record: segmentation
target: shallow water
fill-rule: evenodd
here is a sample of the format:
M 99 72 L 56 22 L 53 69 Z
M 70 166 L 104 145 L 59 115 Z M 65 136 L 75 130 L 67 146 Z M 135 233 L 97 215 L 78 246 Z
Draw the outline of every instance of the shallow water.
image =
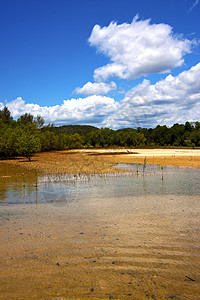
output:
M 121 173 L 86 175 L 70 175 L 66 174 L 41 176 L 35 177 L 22 178 L 16 182 L 14 177 L 12 182 L 10 177 L 5 177 L 3 182 L 0 183 L 0 205 L 27 203 L 42 203 L 46 202 L 55 204 L 61 202 L 68 205 L 72 200 L 84 201 L 84 199 L 97 198 L 120 198 L 124 197 L 150 195 L 200 195 L 200 188 L 199 183 L 200 173 L 200 169 L 184 168 L 165 166 L 164 167 L 152 165 L 118 164 L 116 168 L 129 170 L 129 173 Z
M 52 175 L 35 177 L 34 172 L 15 177 L 10 172 L 0 179 L 0 249 L 0 273 L 1 277 L 0 294 L 3 299 L 90 299 L 167 299 L 171 298 L 184 299 L 199 299 L 200 290 L 199 273 L 200 251 L 199 253 L 200 231 L 199 226 L 200 214 L 199 187 L 200 169 L 153 166 L 148 165 L 118 164 L 118 169 L 127 169 L 132 172 L 113 174 L 89 175 Z

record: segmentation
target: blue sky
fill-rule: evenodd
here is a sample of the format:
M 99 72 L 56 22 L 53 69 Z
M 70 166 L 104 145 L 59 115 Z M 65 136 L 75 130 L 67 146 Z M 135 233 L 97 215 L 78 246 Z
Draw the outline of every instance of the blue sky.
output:
M 5 0 L 0 2 L 0 110 L 6 104 L 15 118 L 26 112 L 31 112 L 35 117 L 38 113 L 43 116 L 47 122 L 52 122 L 56 125 L 69 124 L 88 124 L 100 127 L 108 126 L 113 128 L 142 126 L 153 127 L 159 124 L 171 125 L 177 122 L 196 121 L 200 114 L 200 75 L 199 71 L 200 51 L 199 47 L 200 33 L 200 0 L 169 0 L 165 1 L 151 0 L 47 0 Z

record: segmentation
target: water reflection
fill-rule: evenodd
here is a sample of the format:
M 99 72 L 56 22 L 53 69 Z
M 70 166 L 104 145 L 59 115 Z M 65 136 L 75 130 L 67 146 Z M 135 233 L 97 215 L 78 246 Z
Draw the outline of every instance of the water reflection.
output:
M 42 203 L 47 202 L 54 205 L 66 205 L 73 201 L 81 201 L 85 199 L 96 198 L 118 198 L 151 195 L 200 195 L 199 181 L 200 169 L 171 167 L 164 167 L 152 165 L 145 165 L 133 164 L 118 164 L 116 167 L 120 169 L 125 169 L 131 171 L 126 173 L 120 173 L 88 175 L 78 175 L 66 174 L 54 175 L 38 176 L 37 180 L 34 178 L 28 180 L 24 177 L 21 177 L 21 182 L 13 180 L 13 182 L 5 177 L 0 183 L 0 205 L 27 203 Z

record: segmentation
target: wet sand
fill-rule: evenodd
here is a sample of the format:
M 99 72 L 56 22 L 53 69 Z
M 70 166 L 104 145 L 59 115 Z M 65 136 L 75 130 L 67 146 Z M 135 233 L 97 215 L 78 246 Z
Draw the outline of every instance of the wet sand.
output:
M 199 299 L 200 286 L 199 281 L 200 254 L 199 249 L 199 222 L 198 197 L 178 197 L 164 196 L 150 197 L 144 198 L 126 198 L 116 203 L 116 199 L 93 199 L 89 201 L 71 203 L 66 206 L 41 205 L 37 207 L 33 205 L 3 207 L 3 214 L 1 214 L 1 230 L 0 241 L 1 247 L 0 258 L 1 262 L 0 275 L 1 279 L 0 292 L 0 299 L 142 299 L 166 299 L 170 298 L 185 299 Z
M 200 291 L 200 281 L 199 277 L 200 263 L 199 243 L 200 239 L 200 209 L 198 196 L 168 195 L 161 195 L 153 196 L 146 194 L 145 197 L 128 197 L 120 199 L 110 198 L 78 200 L 65 205 L 59 203 L 51 205 L 47 203 L 41 204 L 4 205 L 0 206 L 0 299 L 171 299 L 199 299 Z M 117 162 L 132 162 L 137 156 L 137 163 L 146 157 L 147 163 L 155 162 L 156 155 L 150 151 L 149 156 L 141 150 L 133 150 L 140 154 L 116 155 L 97 155 L 92 150 L 90 153 L 71 151 L 69 155 L 64 152 L 45 153 L 36 156 L 33 162 L 29 163 L 23 159 L 9 162 L 1 162 L 5 170 L 1 174 L 1 180 L 9 180 L 2 176 L 8 176 L 12 180 L 14 170 L 26 177 L 29 173 L 34 177 L 34 168 L 41 173 L 66 173 L 103 172 L 114 170 L 112 166 Z M 175 162 L 199 166 L 199 151 L 185 152 L 180 155 L 170 153 L 165 162 Z M 163 153 L 157 161 L 163 166 Z

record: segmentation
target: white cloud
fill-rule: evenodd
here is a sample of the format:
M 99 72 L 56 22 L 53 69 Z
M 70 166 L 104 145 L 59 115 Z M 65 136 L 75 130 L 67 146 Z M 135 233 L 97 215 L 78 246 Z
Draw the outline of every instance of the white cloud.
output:
M 44 118 L 46 122 L 53 122 L 58 125 L 65 124 L 89 124 L 100 127 L 105 126 L 113 128 L 132 127 L 154 127 L 159 124 L 162 125 L 172 125 L 175 123 L 184 123 L 187 121 L 194 121 L 199 120 L 200 112 L 200 63 L 188 70 L 181 73 L 177 76 L 168 75 L 164 80 L 160 80 L 156 84 L 151 85 L 149 80 L 143 80 L 143 82 L 127 92 L 123 100 L 119 102 L 110 97 L 94 95 L 83 98 L 64 100 L 61 105 L 49 106 L 42 107 L 36 104 L 31 103 L 27 103 L 21 98 L 6 103 L 6 105 L 15 119 L 26 112 L 35 116 L 40 115 Z M 0 103 L 0 110 L 4 107 L 4 103 Z
M 178 122 L 183 123 L 187 121 L 194 121 L 199 120 L 200 112 L 200 63 L 186 71 L 182 72 L 178 76 L 174 77 L 171 75 L 167 76 L 164 80 L 158 81 L 155 85 L 151 85 L 149 81 L 145 80 L 140 84 L 135 87 L 128 92 L 125 97 L 118 105 L 116 115 L 110 116 L 107 121 L 106 125 L 114 128 L 125 127 L 136 127 L 140 126 L 142 127 L 149 126 L 153 127 L 159 124 L 171 125 Z
M 53 122 L 56 124 L 92 124 L 98 126 L 102 126 L 106 118 L 111 114 L 116 111 L 116 104 L 113 98 L 102 96 L 98 96 L 95 95 L 84 98 L 72 99 L 68 100 L 64 100 L 61 105 L 49 106 L 45 106 L 43 107 L 36 104 L 31 103 L 27 103 L 20 97 L 10 102 L 6 103 L 6 105 L 11 112 L 12 116 L 16 119 L 26 112 L 31 114 L 36 117 L 39 114 L 45 119 L 46 123 Z M 0 107 L 4 107 L 3 103 L 0 103 Z
M 78 88 L 74 91 L 78 94 L 89 95 L 105 95 L 109 92 L 116 89 L 117 87 L 116 83 L 112 81 L 111 83 L 106 83 L 102 82 L 98 83 L 87 82 L 82 88 Z
M 89 39 L 90 46 L 96 46 L 98 51 L 104 54 L 110 58 L 111 62 L 106 65 L 99 68 L 94 71 L 94 79 L 97 81 L 106 81 L 111 76 L 116 76 L 122 79 L 133 79 L 155 73 L 167 73 L 172 69 L 182 65 L 184 61 L 183 56 L 191 51 L 191 46 L 196 41 L 190 41 L 179 36 L 173 34 L 172 27 L 166 24 L 150 24 L 150 20 L 138 20 L 137 15 L 130 24 L 125 23 L 119 24 L 112 22 L 106 27 L 101 28 L 99 25 L 95 25 Z

